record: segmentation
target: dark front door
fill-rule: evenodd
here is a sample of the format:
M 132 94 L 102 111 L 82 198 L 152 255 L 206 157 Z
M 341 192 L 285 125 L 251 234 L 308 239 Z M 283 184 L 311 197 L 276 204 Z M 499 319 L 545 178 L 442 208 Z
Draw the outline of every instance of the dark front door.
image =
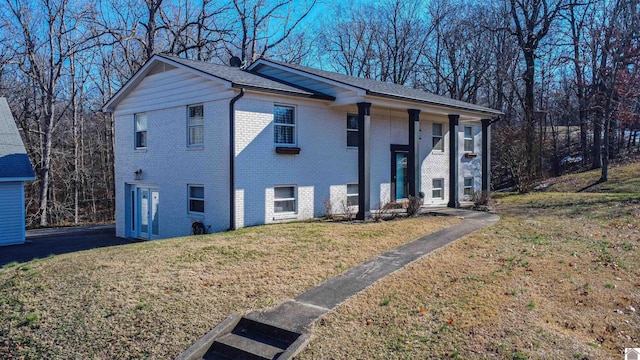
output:
M 408 182 L 409 180 L 407 171 L 408 161 L 408 145 L 391 145 L 391 200 L 394 201 L 407 198 L 408 196 Z

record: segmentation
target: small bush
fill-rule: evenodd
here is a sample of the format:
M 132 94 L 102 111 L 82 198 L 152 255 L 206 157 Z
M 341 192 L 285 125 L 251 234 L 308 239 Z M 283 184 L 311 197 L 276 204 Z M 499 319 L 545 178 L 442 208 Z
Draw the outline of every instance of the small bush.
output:
M 327 199 L 324 201 L 325 217 L 325 218 L 331 220 L 335 218 L 335 215 L 332 201 L 330 200 L 332 199 Z
M 488 205 L 489 199 L 489 197 L 486 191 L 483 191 L 479 192 L 473 192 L 472 195 L 472 200 L 476 208 L 482 207 Z
M 353 207 L 349 206 L 347 202 L 347 200 L 345 200 L 341 202 L 341 211 L 346 220 L 352 221 L 355 217 L 356 213 Z
M 376 210 L 372 214 L 372 218 L 375 222 L 379 222 L 384 220 L 388 220 L 395 219 L 398 213 L 391 210 L 397 209 L 397 204 L 392 202 L 388 202 L 384 203 L 381 202 L 377 204 Z
M 408 202 L 406 210 L 407 211 L 407 215 L 410 217 L 416 216 L 419 212 L 422 205 L 422 200 L 418 197 L 413 196 L 409 196 L 408 198 Z

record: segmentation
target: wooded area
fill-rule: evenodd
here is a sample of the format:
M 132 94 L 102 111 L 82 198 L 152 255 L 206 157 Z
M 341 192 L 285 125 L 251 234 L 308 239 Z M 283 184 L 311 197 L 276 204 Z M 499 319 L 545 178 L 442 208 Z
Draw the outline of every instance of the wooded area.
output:
M 606 181 L 610 159 L 623 158 L 638 151 L 640 124 L 640 6 L 638 0 L 506 0 L 487 3 L 461 0 L 388 0 L 376 2 L 322 3 L 315 0 L 204 0 L 199 3 L 183 0 L 148 0 L 137 2 L 118 0 L 79 1 L 75 0 L 5 0 L 0 6 L 0 95 L 8 98 L 36 171 L 38 180 L 27 186 L 28 225 L 110 221 L 114 212 L 113 125 L 110 114 L 100 113 L 101 106 L 155 53 L 167 53 L 207 62 L 228 63 L 230 56 L 238 56 L 247 65 L 261 56 L 414 87 L 501 110 L 506 114 L 493 127 L 493 150 L 492 173 L 494 187 L 516 186 L 522 192 L 530 190 L 537 178 L 590 168 L 602 168 L 602 181 Z

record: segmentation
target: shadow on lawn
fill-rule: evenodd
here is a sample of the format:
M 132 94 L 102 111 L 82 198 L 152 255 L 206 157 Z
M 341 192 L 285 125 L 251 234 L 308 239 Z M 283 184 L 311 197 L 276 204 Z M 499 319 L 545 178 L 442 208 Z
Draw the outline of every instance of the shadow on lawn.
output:
M 137 241 L 136 240 L 126 239 L 116 237 L 114 227 L 110 226 L 97 229 L 85 230 L 77 228 L 41 229 L 27 232 L 27 240 L 25 244 L 15 245 L 0 247 L 0 267 L 13 262 L 18 262 L 20 263 L 36 259 L 44 258 L 53 255 L 57 255 L 103 247 L 129 244 Z
M 581 193 L 584 192 L 597 185 L 603 183 L 602 179 L 599 179 L 599 180 L 576 191 L 577 193 Z
M 634 194 L 634 196 L 629 196 L 629 194 L 579 194 L 561 195 L 550 193 L 538 193 L 538 194 L 520 199 L 500 204 L 497 208 L 499 214 L 512 215 L 523 217 L 533 218 L 541 216 L 554 216 L 571 218 L 586 217 L 594 219 L 609 219 L 626 216 L 640 212 L 638 205 L 640 202 L 640 194 Z

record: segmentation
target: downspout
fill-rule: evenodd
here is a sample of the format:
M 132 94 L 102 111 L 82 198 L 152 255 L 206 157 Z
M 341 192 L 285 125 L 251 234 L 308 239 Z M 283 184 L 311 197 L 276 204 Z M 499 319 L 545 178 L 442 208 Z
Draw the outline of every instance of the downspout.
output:
M 240 93 L 233 98 L 231 100 L 229 104 L 229 136 L 230 142 L 229 153 L 230 175 L 229 173 L 230 182 L 229 193 L 230 209 L 229 207 L 230 223 L 229 230 L 236 230 L 235 193 L 235 111 L 234 106 L 237 101 L 245 95 L 245 88 L 240 88 Z

